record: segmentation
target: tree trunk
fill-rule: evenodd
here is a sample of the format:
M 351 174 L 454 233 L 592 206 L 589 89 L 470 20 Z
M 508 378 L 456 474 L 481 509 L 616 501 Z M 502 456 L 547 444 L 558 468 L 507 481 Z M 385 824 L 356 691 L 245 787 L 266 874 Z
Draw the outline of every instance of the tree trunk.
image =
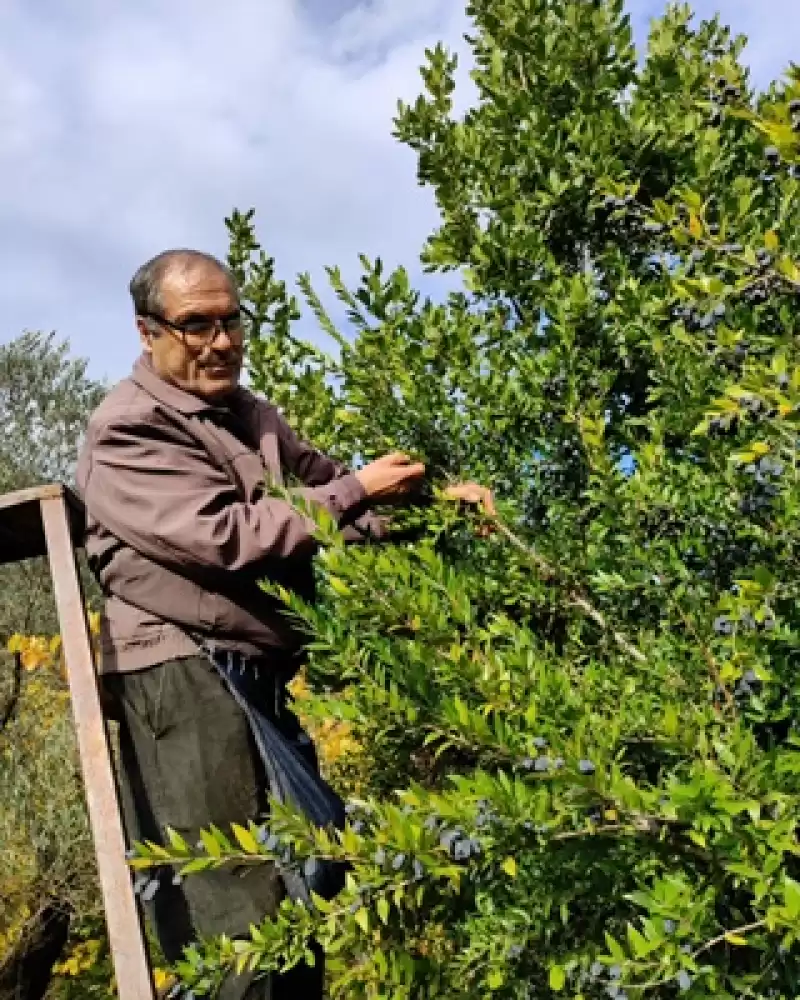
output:
M 17 946 L 0 961 L 0 1000 L 43 1000 L 52 978 L 52 968 L 60 956 L 68 937 L 70 918 L 68 909 L 55 902 L 43 906 L 29 921 Z

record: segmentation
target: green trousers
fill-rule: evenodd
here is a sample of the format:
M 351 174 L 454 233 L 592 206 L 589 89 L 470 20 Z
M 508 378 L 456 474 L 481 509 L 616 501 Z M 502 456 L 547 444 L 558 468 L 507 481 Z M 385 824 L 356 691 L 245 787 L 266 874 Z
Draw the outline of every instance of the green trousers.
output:
M 166 826 L 174 828 L 192 844 L 199 839 L 199 830 L 214 824 L 226 832 L 232 822 L 245 823 L 266 813 L 267 793 L 265 773 L 246 719 L 214 668 L 203 655 L 170 661 L 145 670 L 104 676 L 103 685 L 112 717 L 119 722 L 119 750 L 117 770 L 128 842 L 147 839 L 162 844 Z M 146 910 L 168 962 L 179 958 L 185 946 L 195 940 L 224 933 L 233 938 L 249 936 L 250 924 L 274 914 L 285 893 L 280 873 L 271 863 L 253 867 L 192 874 L 176 886 L 168 872 Z M 220 1000 L 315 1000 L 323 996 L 323 957 L 317 948 L 315 966 L 300 966 L 283 975 L 274 974 L 258 979 L 250 975 L 228 978 L 219 995 Z M 273 685 L 264 683 L 260 710 L 274 719 L 275 707 Z M 282 724 L 294 717 L 282 714 Z

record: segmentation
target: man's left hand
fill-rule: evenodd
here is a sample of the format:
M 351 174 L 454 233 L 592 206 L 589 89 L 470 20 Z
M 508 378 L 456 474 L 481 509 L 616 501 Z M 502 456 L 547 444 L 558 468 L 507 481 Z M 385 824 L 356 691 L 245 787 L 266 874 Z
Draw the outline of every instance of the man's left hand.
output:
M 497 513 L 492 492 L 488 488 L 473 482 L 453 484 L 446 488 L 442 494 L 444 498 L 454 500 L 461 501 L 478 506 L 483 513 L 493 518 Z M 483 524 L 477 530 L 478 537 L 486 537 L 493 529 L 490 524 Z
M 452 484 L 443 491 L 443 496 L 447 499 L 460 500 L 480 507 L 484 513 L 493 516 L 497 514 L 492 493 L 488 488 L 473 482 Z

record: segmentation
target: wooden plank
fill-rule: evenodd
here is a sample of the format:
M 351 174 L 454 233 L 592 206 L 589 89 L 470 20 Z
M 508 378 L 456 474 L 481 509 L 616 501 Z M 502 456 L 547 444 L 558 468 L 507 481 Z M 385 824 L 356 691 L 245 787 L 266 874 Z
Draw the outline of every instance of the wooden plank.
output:
M 64 491 L 39 495 L 40 513 L 52 575 L 86 794 L 111 949 L 120 1000 L 154 1000 L 155 994 L 140 914 L 133 891 L 130 870 L 125 859 L 125 844 L 115 780 L 112 769 L 108 738 L 101 708 L 88 625 L 75 558 L 70 521 L 70 506 Z
M 59 483 L 53 484 L 44 484 L 0 495 L 0 509 L 21 505 L 51 497 L 64 495 L 68 493 L 75 495 L 67 487 Z
M 63 498 L 69 511 L 71 535 L 74 547 L 80 547 L 83 541 L 84 519 L 83 505 L 75 493 L 61 484 L 49 484 L 0 495 L 0 564 L 4 564 L 47 555 L 47 548 L 40 506 L 42 500 L 53 498 Z

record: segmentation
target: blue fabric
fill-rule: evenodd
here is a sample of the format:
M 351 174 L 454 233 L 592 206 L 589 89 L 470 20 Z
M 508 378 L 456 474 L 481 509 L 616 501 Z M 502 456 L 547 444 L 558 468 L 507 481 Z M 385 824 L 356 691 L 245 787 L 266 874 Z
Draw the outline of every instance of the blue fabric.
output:
M 284 732 L 252 702 L 247 688 L 259 679 L 256 667 L 240 654 L 204 647 L 206 653 L 246 717 L 265 768 L 271 797 L 281 803 L 292 804 L 317 826 L 343 829 L 345 822 L 345 803 L 319 773 L 309 736 L 296 724 L 296 733 Z M 304 864 L 302 872 L 286 864 L 280 865 L 287 891 L 292 898 L 310 901 L 309 890 L 327 899 L 333 898 L 344 885 L 345 864 L 310 857 Z M 279 722 L 285 711 L 285 684 L 273 675 L 275 690 L 275 719 Z

